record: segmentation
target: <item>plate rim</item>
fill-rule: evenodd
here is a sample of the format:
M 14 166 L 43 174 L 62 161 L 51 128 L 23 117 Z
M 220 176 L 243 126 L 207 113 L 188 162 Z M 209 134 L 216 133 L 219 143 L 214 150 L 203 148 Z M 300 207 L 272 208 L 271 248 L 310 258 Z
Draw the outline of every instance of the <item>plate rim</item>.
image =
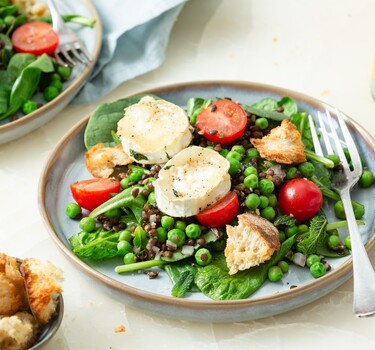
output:
M 312 280 L 295 288 L 278 292 L 274 294 L 237 300 L 224 300 L 220 301 L 210 300 L 194 300 L 156 294 L 123 284 L 97 271 L 78 258 L 60 239 L 51 224 L 45 203 L 46 195 L 46 186 L 48 175 L 59 155 L 59 151 L 85 127 L 92 111 L 70 128 L 52 150 L 43 168 L 39 182 L 38 195 L 39 210 L 46 228 L 53 241 L 66 257 L 84 273 L 107 286 L 140 301 L 157 303 L 162 306 L 172 306 L 176 308 L 183 308 L 205 310 L 215 310 L 219 306 L 222 311 L 227 309 L 234 310 L 266 305 L 290 300 L 317 290 L 323 287 L 328 286 L 338 280 L 343 279 L 342 283 L 352 275 L 352 257 L 350 257 L 334 271 L 318 279 Z M 170 92 L 174 90 L 189 89 L 201 87 L 205 88 L 223 86 L 223 87 L 244 89 L 257 91 L 262 90 L 294 98 L 300 102 L 304 102 L 317 109 L 326 108 L 333 111 L 337 109 L 318 99 L 296 91 L 278 86 L 249 81 L 217 80 L 209 80 L 207 81 L 193 81 L 166 85 L 152 88 L 124 96 L 124 98 L 146 93 L 153 93 L 153 94 Z M 368 143 L 375 144 L 375 139 L 360 125 L 344 113 L 344 118 L 347 123 L 352 125 Z M 368 253 L 375 248 L 375 234 L 373 233 L 364 247 Z M 302 304 L 304 305 L 323 296 L 324 294 Z
M 14 121 L 9 122 L 0 126 L 0 137 L 15 129 L 27 124 L 42 116 L 70 97 L 75 92 L 77 88 L 91 73 L 96 63 L 100 53 L 103 33 L 101 20 L 94 5 L 91 0 L 81 0 L 85 5 L 95 20 L 95 24 L 92 29 L 96 32 L 95 48 L 92 54 L 92 60 L 85 67 L 80 75 L 64 90 L 59 94 L 59 98 L 52 100 L 37 110 Z M 9 140 L 10 141 L 15 140 L 13 139 Z

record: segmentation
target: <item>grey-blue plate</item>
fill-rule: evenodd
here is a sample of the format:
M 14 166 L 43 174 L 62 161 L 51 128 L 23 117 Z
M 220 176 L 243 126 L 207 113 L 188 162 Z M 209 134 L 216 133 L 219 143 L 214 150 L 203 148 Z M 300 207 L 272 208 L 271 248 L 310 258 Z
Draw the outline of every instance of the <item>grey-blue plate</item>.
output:
M 72 182 L 92 177 L 85 168 L 83 134 L 89 115 L 72 128 L 56 146 L 46 164 L 40 180 L 39 197 L 40 211 L 51 237 L 65 256 L 83 272 L 98 282 L 97 286 L 105 286 L 107 292 L 112 293 L 126 304 L 146 312 L 173 318 L 217 322 L 230 322 L 255 319 L 275 315 L 302 306 L 319 298 L 332 291 L 348 279 L 352 272 L 351 256 L 328 260 L 333 269 L 322 278 L 314 279 L 306 269 L 293 266 L 280 282 L 275 283 L 267 282 L 255 293 L 246 300 L 212 301 L 200 293 L 193 293 L 185 298 L 178 299 L 171 296 L 171 284 L 165 273 L 160 273 L 158 278 L 150 280 L 144 273 L 136 273 L 119 275 L 113 271 L 116 264 L 121 264 L 121 260 L 90 263 L 82 261 L 73 254 L 68 243 L 68 238 L 79 231 L 78 223 L 65 216 L 65 205 L 73 200 L 70 193 L 69 186 Z M 326 108 L 334 112 L 331 107 L 315 99 L 290 90 L 256 83 L 240 82 L 226 82 L 215 81 L 188 83 L 153 89 L 148 92 L 184 107 L 189 97 L 213 98 L 218 97 L 230 97 L 234 100 L 250 104 L 264 97 L 272 97 L 278 99 L 288 96 L 296 100 L 300 110 L 316 116 L 317 111 L 323 112 Z M 354 188 L 352 198 L 366 205 L 366 225 L 359 227 L 367 250 L 372 250 L 375 244 L 374 229 L 375 225 L 374 210 L 375 186 L 366 190 Z M 345 118 L 359 148 L 361 154 L 371 170 L 375 172 L 375 142 L 365 130 L 350 119 Z M 329 218 L 333 218 L 332 208 L 327 205 L 325 209 Z M 345 229 L 340 234 L 346 235 Z
M 61 14 L 77 14 L 95 19 L 95 24 L 93 28 L 85 27 L 72 23 L 68 23 L 69 27 L 76 31 L 85 44 L 89 53 L 91 54 L 92 60 L 89 64 L 85 65 L 80 64 L 74 67 L 71 78 L 63 84 L 63 90 L 55 99 L 47 103 L 42 98 L 41 93 L 34 98 L 45 105 L 33 112 L 27 115 L 18 114 L 18 119 L 13 121 L 8 118 L 0 121 L 0 144 L 11 141 L 25 135 L 41 126 L 54 118 L 74 98 L 88 78 L 99 56 L 102 40 L 102 29 L 100 20 L 95 8 L 90 0 L 70 0 L 58 5 Z

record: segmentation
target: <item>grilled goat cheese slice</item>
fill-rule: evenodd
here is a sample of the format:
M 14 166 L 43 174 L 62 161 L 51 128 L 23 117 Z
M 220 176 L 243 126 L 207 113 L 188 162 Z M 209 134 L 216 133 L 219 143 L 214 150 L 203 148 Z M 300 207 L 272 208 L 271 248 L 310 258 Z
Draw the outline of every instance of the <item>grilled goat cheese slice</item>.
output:
M 228 172 L 229 168 L 229 162 L 223 157 L 215 151 L 197 146 L 192 146 L 183 150 L 166 163 L 159 173 L 159 177 L 154 183 L 156 202 L 160 210 L 166 214 L 175 217 L 187 217 L 195 215 L 223 197 L 229 192 L 231 185 L 230 176 Z
M 121 140 L 124 150 L 134 161 L 144 164 L 156 164 L 165 163 L 180 151 L 189 145 L 192 139 L 192 134 L 188 117 L 183 109 L 172 103 L 162 100 L 156 100 L 152 97 L 146 96 L 137 103 L 125 109 L 124 117 L 118 123 L 118 134 Z

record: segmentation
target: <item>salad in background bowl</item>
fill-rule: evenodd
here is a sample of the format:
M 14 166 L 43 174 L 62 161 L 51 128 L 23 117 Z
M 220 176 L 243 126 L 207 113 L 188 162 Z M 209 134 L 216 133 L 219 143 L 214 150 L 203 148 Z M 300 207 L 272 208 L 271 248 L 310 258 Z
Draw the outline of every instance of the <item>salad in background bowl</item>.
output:
M 319 102 L 291 91 L 250 83 L 196 83 L 156 90 L 100 106 L 89 118 L 73 129 L 56 149 L 46 167 L 41 183 L 42 212 L 53 237 L 65 254 L 87 273 L 124 294 L 126 300 L 147 311 L 173 317 L 173 309 L 177 307 L 186 319 L 197 319 L 193 312 L 196 307 L 202 308 L 204 320 L 219 318 L 223 321 L 251 319 L 281 312 L 304 304 L 328 292 L 347 279 L 350 271 L 350 243 L 346 240 L 345 219 L 335 217 L 334 204 L 340 200 L 329 188 L 329 173 L 337 166 L 334 159 L 320 159 L 313 151 L 308 126 L 303 122 L 308 113 L 314 114 L 323 107 Z M 366 212 L 372 205 L 369 199 L 373 190 L 371 179 L 368 189 L 355 190 L 354 198 L 359 204 L 358 217 L 364 237 L 371 245 L 374 222 Z M 373 151 L 365 135 L 354 130 L 362 154 L 372 175 L 371 162 Z M 174 110 L 178 120 L 165 128 L 160 110 Z M 292 198 L 285 186 L 292 186 L 300 198 Z M 160 126 L 144 124 L 146 119 L 155 121 Z M 78 148 L 79 152 L 71 157 L 67 152 Z M 187 113 L 184 120 L 181 106 Z M 174 131 L 167 129 L 176 124 Z M 58 189 L 53 195 L 48 191 Z
M 24 7 L 25 3 L 20 4 L 14 1 L 2 0 L 0 4 L 0 79 L 1 83 L 0 100 L 0 144 L 9 141 L 33 130 L 49 120 L 68 104 L 85 81 L 93 68 L 99 53 L 101 40 L 101 26 L 94 8 L 89 1 L 84 1 L 69 3 L 70 13 L 62 17 L 76 30 L 93 57 L 93 61 L 85 65 L 78 65 L 73 69 L 58 65 L 53 57 L 53 53 L 58 43 L 58 37 L 51 27 L 51 19 L 45 4 L 41 2 L 29 8 Z

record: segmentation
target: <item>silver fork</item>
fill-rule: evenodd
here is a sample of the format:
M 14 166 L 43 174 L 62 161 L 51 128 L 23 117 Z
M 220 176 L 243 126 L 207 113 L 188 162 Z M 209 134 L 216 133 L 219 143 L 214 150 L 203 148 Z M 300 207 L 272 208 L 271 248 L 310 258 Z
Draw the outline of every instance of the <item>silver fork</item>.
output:
M 55 58 L 57 62 L 61 65 L 68 66 L 75 66 L 78 62 L 86 64 L 92 60 L 83 43 L 74 31 L 73 31 L 66 26 L 55 4 L 54 0 L 47 0 L 47 4 L 49 8 L 51 14 L 53 26 L 54 31 L 58 34 L 59 38 L 59 44 L 55 52 Z
M 351 243 L 352 250 L 353 270 L 354 291 L 353 296 L 353 311 L 356 316 L 361 317 L 371 316 L 375 314 L 375 273 L 367 254 L 358 229 L 351 202 L 350 190 L 358 181 L 362 173 L 362 166 L 359 154 L 355 144 L 346 124 L 340 112 L 336 111 L 338 125 L 335 127 L 333 119 L 327 109 L 326 114 L 330 130 L 329 134 L 326 128 L 325 123 L 320 112 L 318 112 L 318 119 L 327 154 L 334 153 L 330 139 L 333 139 L 336 151 L 342 165 L 342 169 L 334 172 L 332 182 L 332 186 L 338 193 L 342 200 L 347 220 Z M 309 121 L 316 153 L 322 156 L 324 155 L 319 141 L 312 117 L 309 114 Z M 351 170 L 343 150 L 342 144 L 336 130 L 340 129 L 351 157 L 353 170 Z

